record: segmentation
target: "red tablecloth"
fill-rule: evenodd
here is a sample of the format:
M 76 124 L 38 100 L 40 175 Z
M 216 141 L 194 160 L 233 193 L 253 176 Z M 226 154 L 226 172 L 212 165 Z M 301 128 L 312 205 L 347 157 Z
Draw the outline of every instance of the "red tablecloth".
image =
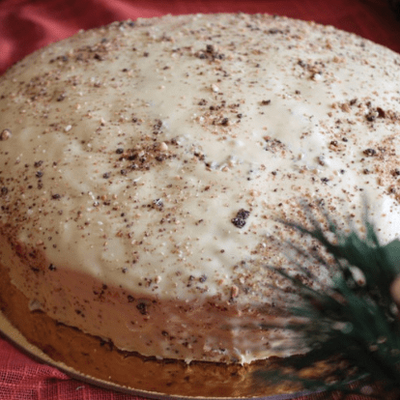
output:
M 353 32 L 400 52 L 400 22 L 384 0 L 262 0 L 257 1 L 213 0 L 170 0 L 166 1 L 146 0 L 0 0 L 0 73 L 4 72 L 13 63 L 40 47 L 71 35 L 81 29 L 87 29 L 119 20 L 174 14 L 221 12 L 265 12 L 330 24 L 342 29 Z M 138 397 L 115 393 L 93 387 L 70 378 L 52 367 L 39 364 L 20 352 L 4 340 L 0 339 L 0 400 L 132 400 Z M 364 399 L 360 396 L 352 396 L 347 399 Z M 313 400 L 323 398 L 314 395 Z

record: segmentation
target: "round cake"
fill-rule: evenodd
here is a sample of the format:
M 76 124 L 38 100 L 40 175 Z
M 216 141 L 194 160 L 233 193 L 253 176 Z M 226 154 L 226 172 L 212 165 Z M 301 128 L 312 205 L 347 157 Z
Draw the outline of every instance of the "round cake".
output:
M 195 361 L 241 365 L 273 357 L 287 357 L 304 351 L 285 328 L 261 329 L 266 324 L 280 324 L 285 317 L 277 306 L 283 302 L 289 289 L 266 266 L 286 267 L 280 244 L 294 234 L 276 220 L 301 220 L 300 201 L 312 209 L 322 205 L 345 225 L 348 218 L 356 224 L 362 219 L 363 199 L 368 198 L 382 242 L 398 237 L 400 218 L 397 153 L 400 149 L 400 57 L 387 49 L 331 27 L 269 15 L 222 14 L 174 16 L 116 23 L 76 35 L 41 50 L 15 64 L 0 80 L 0 248 L 3 312 L 34 343 L 45 342 L 47 326 L 53 322 L 57 329 L 78 332 L 122 351 L 160 360 Z M 314 274 L 328 281 L 330 273 L 318 264 L 309 266 Z M 28 315 L 45 316 L 47 322 L 30 323 Z

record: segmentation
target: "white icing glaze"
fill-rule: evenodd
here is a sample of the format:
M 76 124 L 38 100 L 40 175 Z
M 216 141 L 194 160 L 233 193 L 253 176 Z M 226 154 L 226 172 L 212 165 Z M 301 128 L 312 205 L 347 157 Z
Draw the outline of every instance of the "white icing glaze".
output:
M 290 339 L 285 332 L 262 332 L 255 325 L 270 318 L 258 308 L 275 302 L 277 295 L 263 284 L 272 278 L 262 265 L 283 263 L 270 238 L 282 231 L 275 218 L 297 219 L 299 198 L 314 204 L 323 198 L 327 209 L 339 217 L 351 212 L 354 222 L 359 221 L 363 195 L 367 192 L 383 242 L 397 237 L 400 212 L 397 191 L 396 153 L 399 147 L 399 57 L 388 50 L 334 28 L 269 16 L 227 15 L 208 16 L 196 15 L 138 21 L 132 28 L 127 22 L 83 33 L 43 49 L 11 68 L 0 81 L 1 130 L 8 130 L 0 144 L 0 162 L 2 257 L 11 267 L 13 282 L 37 305 L 57 320 L 112 341 L 117 347 L 153 356 L 214 361 L 248 361 L 273 355 L 288 355 L 303 349 L 279 348 Z M 243 228 L 231 223 L 241 209 L 250 212 Z M 249 322 L 254 328 L 239 328 Z

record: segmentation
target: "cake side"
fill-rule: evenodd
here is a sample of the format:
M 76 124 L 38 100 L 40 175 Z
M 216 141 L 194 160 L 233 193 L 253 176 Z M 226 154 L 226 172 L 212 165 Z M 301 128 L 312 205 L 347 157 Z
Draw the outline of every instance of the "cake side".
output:
M 286 372 L 288 363 L 282 359 L 271 358 L 244 365 L 238 363 L 232 364 L 203 362 L 195 361 L 189 364 L 181 360 L 160 360 L 154 357 L 144 357 L 137 353 L 122 351 L 116 348 L 112 342 L 105 342 L 101 338 L 86 334 L 78 329 L 59 323 L 40 310 L 32 312 L 29 306 L 29 301 L 9 280 L 9 269 L 0 261 L 0 311 L 33 345 L 45 352 L 56 366 L 74 377 L 85 381 L 132 394 L 147 396 L 155 394 L 185 396 L 192 396 L 198 398 L 251 398 L 301 392 L 304 388 L 300 384 L 280 379 L 279 381 L 259 380 L 256 375 L 261 371 L 279 371 L 282 367 Z M 347 368 L 347 363 L 337 357 L 300 369 L 293 368 L 293 372 L 304 378 L 320 377 L 329 380 L 335 379 L 337 372 Z M 37 357 L 41 355 L 30 347 L 24 350 Z
M 223 303 L 210 299 L 206 302 L 201 299 L 188 302 L 183 300 L 159 298 L 153 295 L 138 296 L 136 292 L 105 284 L 94 277 L 81 272 L 71 272 L 50 264 L 43 253 L 32 249 L 25 249 L 22 244 L 9 243 L 0 234 L 1 262 L 11 268 L 10 275 L 17 278 L 17 282 L 26 281 L 26 285 L 36 290 L 35 296 L 24 305 L 25 313 L 45 311 L 48 316 L 61 323 L 80 328 L 83 332 L 100 338 L 111 346 L 161 360 L 165 358 L 183 360 L 188 363 L 194 360 L 205 361 L 216 360 L 227 363 L 242 363 L 246 361 L 244 357 L 251 354 L 252 358 L 265 359 L 272 353 L 276 356 L 286 356 L 299 352 L 298 348 L 290 350 L 293 338 L 281 329 L 272 329 L 267 332 L 260 329 L 261 324 L 283 324 L 286 320 L 283 315 L 275 315 L 274 310 L 264 306 L 240 308 L 232 302 Z M 67 320 L 63 319 L 67 311 L 75 313 Z M 89 327 L 81 321 L 91 321 Z M 81 293 L 80 298 L 76 297 L 75 293 Z
M 295 385 L 291 382 L 268 383 L 255 381 L 253 373 L 260 368 L 266 370 L 279 368 L 279 364 L 272 360 L 266 360 L 261 364 L 248 365 L 196 362 L 189 364 L 179 360 L 158 360 L 153 357 L 143 357 L 136 353 L 119 351 L 112 343 L 103 341 L 99 338 L 86 334 L 75 328 L 58 323 L 41 311 L 33 312 L 29 310 L 29 300 L 8 280 L 9 270 L 0 261 L 0 309 L 8 319 L 29 341 L 47 354 L 63 370 L 67 365 L 69 374 L 73 373 L 83 380 L 87 380 L 93 384 L 93 378 L 101 385 L 113 384 L 108 388 L 123 391 L 130 390 L 141 391 L 140 395 L 164 394 L 210 398 L 227 397 L 250 397 L 272 395 L 298 391 L 302 389 L 300 385 Z M 336 366 L 327 364 L 323 370 L 334 371 Z M 317 370 L 321 371 L 320 365 Z
M 383 241 L 396 238 L 400 212 L 396 190 L 398 173 L 396 157 L 398 146 L 400 56 L 380 46 L 333 28 L 268 15 L 186 15 L 119 23 L 77 35 L 39 51 L 11 68 L 0 81 L 1 136 L 0 147 L 0 214 L 1 256 L 10 268 L 12 283 L 28 297 L 31 310 L 40 309 L 56 320 L 113 342 L 118 348 L 160 358 L 248 363 L 258 358 L 293 355 L 287 332 L 261 331 L 258 325 L 274 316 L 274 305 L 283 299 L 269 286 L 281 283 L 265 269 L 265 264 L 286 265 L 274 238 L 289 239 L 293 233 L 278 225 L 275 218 L 294 219 L 301 217 L 298 205 L 299 197 L 313 207 L 323 199 L 326 208 L 342 219 L 348 213 L 356 224 L 361 219 L 363 195 L 367 192 Z M 314 264 L 311 271 L 329 281 L 329 272 Z

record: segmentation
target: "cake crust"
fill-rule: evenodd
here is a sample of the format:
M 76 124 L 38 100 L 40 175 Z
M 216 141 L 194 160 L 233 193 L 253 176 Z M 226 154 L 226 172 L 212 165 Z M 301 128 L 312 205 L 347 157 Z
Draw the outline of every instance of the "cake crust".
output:
M 0 275 L 5 278 L 0 280 L 0 311 L 32 344 L 49 356 L 56 365 L 73 377 L 111 389 L 145 396 L 162 398 L 169 395 L 181 397 L 206 398 L 257 398 L 261 397 L 305 393 L 301 384 L 281 379 L 277 380 L 268 380 L 259 376 L 260 371 L 286 371 L 291 367 L 293 376 L 305 377 L 332 380 L 336 379 L 336 374 L 347 367 L 347 363 L 337 357 L 298 369 L 282 359 L 272 358 L 245 365 L 203 362 L 193 362 L 189 364 L 183 361 L 170 359 L 158 360 L 153 357 L 144 357 L 137 353 L 125 352 L 117 349 L 112 343 L 104 341 L 100 338 L 85 334 L 78 329 L 58 323 L 41 311 L 31 312 L 29 308 L 29 301 L 9 280 L 9 270 L 0 261 Z M 38 355 L 31 349 L 25 349 L 32 355 Z

